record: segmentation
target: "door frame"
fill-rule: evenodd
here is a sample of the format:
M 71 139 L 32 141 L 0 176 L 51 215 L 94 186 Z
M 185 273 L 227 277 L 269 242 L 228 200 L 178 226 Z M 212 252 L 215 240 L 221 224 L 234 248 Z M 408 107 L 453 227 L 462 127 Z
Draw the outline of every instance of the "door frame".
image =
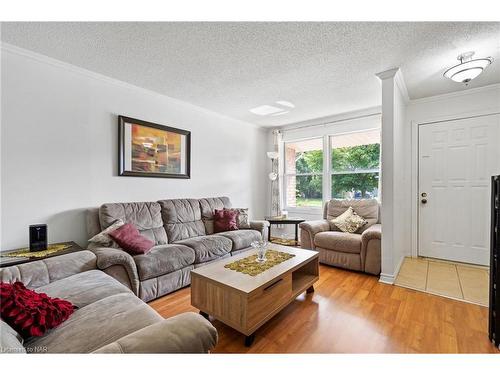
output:
M 421 125 L 434 124 L 438 125 L 439 123 L 457 120 L 495 115 L 499 115 L 500 111 L 496 108 L 490 108 L 484 110 L 460 113 L 449 115 L 430 117 L 411 121 L 411 256 L 414 258 L 418 257 L 418 238 L 419 230 L 418 226 L 419 216 L 419 173 L 419 130 Z

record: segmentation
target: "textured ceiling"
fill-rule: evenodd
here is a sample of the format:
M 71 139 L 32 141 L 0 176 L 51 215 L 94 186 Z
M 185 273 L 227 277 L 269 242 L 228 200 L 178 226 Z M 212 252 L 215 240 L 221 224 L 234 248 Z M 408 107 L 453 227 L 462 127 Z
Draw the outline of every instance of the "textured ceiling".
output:
M 497 60 L 478 78 L 470 83 L 471 88 L 500 82 L 500 23 L 366 23 L 143 23 L 93 23 L 3 23 L 1 37 L 3 41 L 127 82 L 248 122 L 265 126 L 276 126 L 374 106 L 380 105 L 380 84 L 374 73 L 400 66 L 412 99 L 451 92 L 465 89 L 463 85 L 444 78 L 442 74 L 446 68 L 456 64 L 456 55 L 473 49 L 479 57 L 492 56 Z M 285 115 L 262 117 L 249 112 L 251 108 L 266 104 L 272 104 L 280 99 L 294 103 L 296 107 Z

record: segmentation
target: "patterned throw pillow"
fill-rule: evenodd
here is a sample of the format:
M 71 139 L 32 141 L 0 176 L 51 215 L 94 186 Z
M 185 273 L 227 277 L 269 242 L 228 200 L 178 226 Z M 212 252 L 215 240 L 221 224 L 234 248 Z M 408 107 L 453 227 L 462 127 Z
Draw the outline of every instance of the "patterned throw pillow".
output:
M 348 233 L 355 233 L 359 229 L 368 223 L 366 219 L 357 214 L 351 206 L 346 211 L 336 218 L 330 221 L 342 231 Z
M 11 327 L 25 338 L 44 335 L 47 331 L 58 326 L 63 322 L 69 318 L 76 308 L 71 302 L 57 298 L 52 298 L 44 293 L 38 293 L 32 290 L 26 288 L 22 282 L 6 283 L 0 282 L 0 295 L 2 303 L 0 307 L 1 319 L 11 326 Z
M 237 225 L 239 229 L 249 229 L 250 227 L 250 223 L 249 219 L 248 208 L 242 209 L 244 208 L 235 208 L 234 211 L 238 212 L 237 221 Z
M 109 235 L 109 233 L 119 228 L 125 224 L 122 220 L 118 219 L 110 226 L 91 238 L 89 242 L 92 246 L 90 247 L 100 247 L 98 246 L 107 247 L 113 247 L 117 248 L 119 247 L 113 239 Z

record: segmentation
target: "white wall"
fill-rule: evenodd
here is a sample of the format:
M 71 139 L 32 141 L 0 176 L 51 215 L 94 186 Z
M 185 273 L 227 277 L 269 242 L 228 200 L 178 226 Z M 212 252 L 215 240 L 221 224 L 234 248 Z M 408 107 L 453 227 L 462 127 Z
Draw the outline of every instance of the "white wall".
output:
M 394 167 L 393 171 L 394 175 L 393 188 L 394 209 L 393 236 L 394 236 L 393 249 L 393 272 L 396 276 L 405 257 L 411 254 L 411 177 L 410 172 L 411 158 L 410 127 L 406 126 L 406 94 L 400 84 L 396 84 L 394 99 Z
M 227 118 L 195 106 L 96 74 L 8 45 L 3 45 L 1 60 L 2 97 L 1 110 L 1 182 L 2 250 L 25 246 L 28 240 L 28 224 L 48 223 L 50 242 L 74 240 L 82 245 L 86 245 L 85 209 L 105 202 L 142 201 L 184 197 L 229 196 L 236 207 L 250 207 L 252 217 L 263 217 L 266 207 L 266 167 L 267 133 L 249 124 Z M 189 130 L 192 134 L 191 179 L 177 179 L 122 177 L 117 175 L 118 131 L 117 118 L 119 114 Z
M 411 164 L 408 169 L 410 176 L 410 182 L 409 201 L 411 205 L 411 216 L 410 229 L 412 234 L 411 249 L 412 256 L 417 256 L 417 225 L 418 195 L 417 187 L 418 157 L 418 138 L 417 127 L 419 123 L 423 123 L 461 118 L 469 116 L 482 115 L 496 113 L 500 113 L 500 84 L 487 86 L 473 89 L 466 89 L 462 86 L 456 86 L 462 89 L 453 93 L 431 97 L 410 101 L 407 107 L 406 120 L 406 127 L 409 131 L 407 138 L 411 145 Z

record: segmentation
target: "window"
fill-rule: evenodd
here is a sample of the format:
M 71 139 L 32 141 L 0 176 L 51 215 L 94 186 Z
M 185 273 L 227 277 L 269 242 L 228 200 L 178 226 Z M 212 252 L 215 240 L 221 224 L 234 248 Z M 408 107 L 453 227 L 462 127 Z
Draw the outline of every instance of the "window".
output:
M 330 137 L 331 153 L 331 197 L 340 199 L 351 198 L 349 199 L 373 198 L 378 196 L 378 192 L 380 165 L 380 129 L 340 135 Z
M 323 138 L 317 138 L 315 139 L 305 140 L 285 143 L 285 198 L 287 207 L 321 207 L 323 199 Z

